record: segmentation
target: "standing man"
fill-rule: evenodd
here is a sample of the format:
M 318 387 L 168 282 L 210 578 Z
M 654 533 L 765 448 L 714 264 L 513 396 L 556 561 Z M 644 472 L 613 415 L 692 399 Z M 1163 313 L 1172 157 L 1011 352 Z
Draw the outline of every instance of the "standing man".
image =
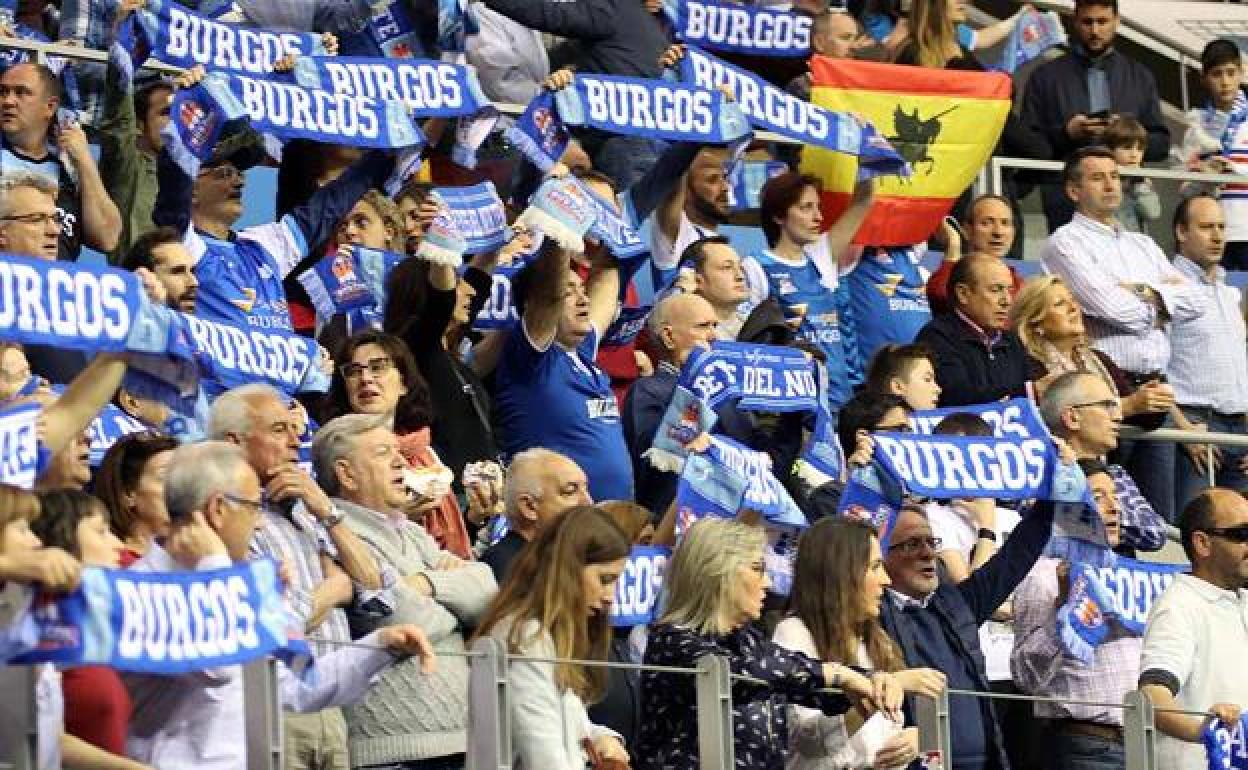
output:
M 1248 501 L 1239 492 L 1217 488 L 1204 491 L 1182 510 L 1179 520 L 1182 546 L 1193 567 L 1190 574 L 1180 574 L 1153 607 L 1143 639 L 1139 685 L 1156 709 L 1158 767 L 1174 770 L 1204 770 L 1210 766 L 1200 739 L 1205 722 L 1214 717 L 1234 726 L 1244 703 L 1248 702 L 1248 668 L 1241 663 L 1248 644 Z M 1161 709 L 1207 712 L 1212 716 L 1202 718 Z

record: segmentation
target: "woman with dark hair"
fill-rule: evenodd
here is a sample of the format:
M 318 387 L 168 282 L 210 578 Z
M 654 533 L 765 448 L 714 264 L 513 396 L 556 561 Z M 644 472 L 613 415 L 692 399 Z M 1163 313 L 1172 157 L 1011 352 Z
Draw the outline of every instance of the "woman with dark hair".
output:
M 107 509 L 111 529 L 124 544 L 120 566 L 127 567 L 145 555 L 153 542 L 167 534 L 170 523 L 164 500 L 164 479 L 173 451 L 178 445 L 177 440 L 167 436 L 149 433 L 136 433 L 122 437 L 106 452 L 96 474 L 93 491 Z
M 611 640 L 610 608 L 631 544 L 609 515 L 593 505 L 570 508 L 543 527 L 522 552 L 481 623 L 478 634 L 500 640 L 510 655 L 547 659 L 606 661 Z M 608 679 L 607 668 L 571 662 L 549 663 L 518 658 L 510 660 L 507 673 L 512 705 L 511 719 L 514 766 L 519 770 L 583 770 L 587 758 L 628 762 L 628 755 L 614 732 L 591 723 L 584 708 L 604 695 Z M 474 703 L 470 698 L 470 721 L 475 722 Z
M 132 707 L 129 695 L 117 672 L 110 667 L 93 665 L 66 669 L 61 673 L 64 702 L 64 735 L 62 746 L 64 766 L 128 769 L 146 767 L 126 757 L 126 740 Z M 85 567 L 119 568 L 123 545 L 109 528 L 107 512 L 99 500 L 80 490 L 61 489 L 39 493 L 40 515 L 31 523 L 31 530 L 45 547 L 60 548 L 78 559 Z
M 902 670 L 901 652 L 879 623 L 879 606 L 890 580 L 884 566 L 878 539 L 869 524 L 849 517 L 839 516 L 821 519 L 801 536 L 795 567 L 789 617 L 779 623 L 773 637 L 776 644 L 824 661 L 846 661 L 870 670 L 893 672 L 904 690 L 932 695 L 944 688 L 944 674 L 930 669 Z M 894 734 L 874 756 L 867 756 L 851 739 L 869 715 L 855 709 L 842 716 L 828 716 L 807 707 L 790 706 L 790 753 L 787 770 L 834 770 L 875 767 L 903 767 L 918 755 L 917 730 L 894 723 Z

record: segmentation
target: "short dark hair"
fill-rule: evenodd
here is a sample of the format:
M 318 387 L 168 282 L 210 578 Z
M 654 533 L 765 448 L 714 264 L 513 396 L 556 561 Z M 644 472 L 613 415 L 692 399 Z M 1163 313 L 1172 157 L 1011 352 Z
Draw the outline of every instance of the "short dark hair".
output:
M 151 103 L 158 93 L 163 91 L 173 93 L 174 87 L 170 82 L 163 80 L 157 80 L 135 91 L 134 98 L 134 108 L 136 119 L 141 123 L 145 123 L 147 114 Z
M 889 384 L 893 379 L 906 377 L 918 361 L 926 360 L 934 365 L 934 359 L 931 350 L 920 342 L 903 345 L 889 344 L 879 349 L 871 359 L 867 371 L 865 390 L 876 393 L 889 393 Z
M 980 416 L 969 412 L 957 412 L 948 415 L 939 422 L 933 430 L 933 435 L 981 437 L 990 437 L 995 434 L 990 424 Z
M 1086 457 L 1077 460 L 1077 464 L 1087 478 L 1100 474 L 1111 475 L 1109 467 L 1102 459 L 1095 457 Z
M 177 229 L 167 226 L 161 226 L 145 233 L 135 240 L 122 259 L 121 266 L 125 270 L 133 271 L 139 268 L 154 269 L 155 263 L 153 253 L 154 249 L 167 244 L 182 244 L 183 236 Z
M 1185 554 L 1190 562 L 1195 564 L 1193 541 L 1193 534 L 1197 531 L 1207 530 L 1214 527 L 1216 522 L 1216 501 L 1211 489 L 1206 489 L 1189 502 L 1179 515 L 1178 522 L 1180 533 L 1180 541 Z
M 796 204 L 807 187 L 813 187 L 818 191 L 822 191 L 822 184 L 818 178 L 810 174 L 801 174 L 797 172 L 789 171 L 780 174 L 767 181 L 760 192 L 760 224 L 769 245 L 775 246 L 779 239 L 782 227 L 775 221 L 785 217 L 791 207 Z
M 1218 199 L 1213 195 L 1205 192 L 1198 192 L 1188 196 L 1184 196 L 1176 207 L 1172 222 L 1172 232 L 1177 233 L 1177 229 L 1180 225 L 1189 226 L 1188 220 L 1191 206 L 1193 201 L 1204 198 L 1217 202 Z M 1177 249 L 1177 235 L 1176 236 L 1176 251 Z
M 397 205 L 405 199 L 410 198 L 418 205 L 422 204 L 433 189 L 433 186 L 427 183 L 415 180 L 411 180 L 402 186 L 398 193 L 393 198 Z
M 1147 145 L 1148 132 L 1141 122 L 1131 115 L 1120 115 L 1113 118 L 1108 125 L 1103 136 L 1104 144 L 1111 149 L 1136 146 L 1142 149 Z
M 1062 179 L 1063 185 L 1072 183 L 1078 184 L 1081 172 L 1081 165 L 1086 158 L 1104 158 L 1115 161 L 1113 154 L 1107 147 L 1100 145 L 1079 148 L 1067 158 L 1062 171 Z
M 999 202 L 1003 204 L 1013 212 L 1013 207 L 1010 200 L 1004 196 L 992 193 L 986 193 L 976 196 L 965 209 L 961 220 L 963 224 L 970 224 L 973 220 L 977 208 L 983 202 L 991 200 Z
M 689 244 L 681 255 L 679 264 L 683 267 L 690 267 L 696 272 L 701 272 L 704 268 L 707 257 L 705 250 L 708 245 L 726 245 L 731 247 L 731 241 L 724 235 L 709 235 L 701 238 Z
M 123 540 L 131 535 L 137 514 L 124 503 L 125 496 L 135 491 L 150 460 L 162 452 L 175 450 L 180 443 L 172 437 L 153 433 L 143 432 L 124 436 L 111 446 L 105 454 L 95 478 L 93 493 L 104 505 L 108 512 L 110 525 L 114 533 Z
M 951 306 L 956 306 L 956 287 L 962 285 L 973 287 L 976 280 L 976 270 L 983 265 L 994 264 L 1001 264 L 1001 260 L 993 257 L 972 254 L 961 259 L 956 262 L 950 272 L 947 286 Z
M 1200 56 L 1202 74 L 1207 74 L 1211 69 L 1225 64 L 1232 63 L 1242 67 L 1242 55 L 1240 49 L 1234 41 L 1224 38 L 1220 38 L 1207 43 Z
M 417 431 L 431 424 L 434 414 L 429 387 L 405 341 L 396 335 L 372 330 L 367 330 L 353 335 L 342 342 L 333 359 L 336 365 L 332 376 L 330 389 L 324 402 L 323 423 L 341 415 L 353 413 L 347 396 L 346 382 L 340 366 L 349 364 L 358 349 L 367 345 L 377 345 L 391 358 L 398 373 L 402 384 L 407 391 L 396 404 L 393 427 L 394 432 L 400 436 Z
M 1109 7 L 1116 16 L 1119 12 L 1118 4 L 1117 0 L 1075 0 L 1074 7 L 1074 13 L 1078 13 L 1080 9 L 1091 7 Z
M 837 423 L 837 435 L 845 455 L 853 454 L 856 438 L 858 430 L 872 431 L 886 413 L 895 408 L 901 408 L 908 414 L 912 411 L 904 399 L 894 394 L 886 393 L 862 392 L 851 398 L 840 410 Z
M 73 489 L 58 489 L 38 492 L 42 512 L 30 525 L 31 529 L 45 547 L 60 548 L 81 559 L 81 552 L 77 529 L 80 521 L 100 514 L 107 522 L 108 514 L 102 502 L 84 491 Z

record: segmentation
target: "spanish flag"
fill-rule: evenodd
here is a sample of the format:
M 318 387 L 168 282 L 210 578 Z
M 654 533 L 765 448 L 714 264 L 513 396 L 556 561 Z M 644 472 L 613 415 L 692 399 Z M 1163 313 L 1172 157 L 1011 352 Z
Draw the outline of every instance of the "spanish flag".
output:
M 829 58 L 817 55 L 811 57 L 812 102 L 829 110 L 856 113 L 874 125 L 910 164 L 911 176 L 880 178 L 874 205 L 853 242 L 884 246 L 914 244 L 928 239 L 956 200 L 970 185 L 994 149 L 1011 106 L 1011 79 L 1003 73 L 955 71 Z M 825 222 L 832 222 L 847 207 L 857 175 L 857 157 L 809 146 L 803 149 L 801 169 L 823 180 L 823 210 Z

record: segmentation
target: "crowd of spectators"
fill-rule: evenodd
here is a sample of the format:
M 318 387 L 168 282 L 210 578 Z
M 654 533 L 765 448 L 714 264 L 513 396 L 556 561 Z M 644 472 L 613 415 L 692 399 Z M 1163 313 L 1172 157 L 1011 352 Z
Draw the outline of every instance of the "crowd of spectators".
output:
M 134 272 L 151 302 L 195 317 L 315 337 L 328 392 L 293 396 L 267 384 L 203 378 L 196 431 L 174 431 L 171 407 L 130 379 L 135 357 L 0 340 L 0 414 L 38 404 L 39 464 L 31 491 L 0 483 L 0 618 L 11 622 L 23 585 L 69 592 L 87 568 L 189 573 L 268 557 L 280 565 L 287 607 L 316 656 L 315 678 L 278 663 L 284 767 L 458 770 L 472 766 L 473 720 L 493 718 L 470 695 L 467 650 L 475 638 L 494 638 L 508 650 L 513 766 L 536 770 L 698 767 L 698 697 L 684 669 L 716 654 L 730 667 L 737 768 L 896 768 L 922 761 L 913 698 L 952 689 L 1048 696 L 1050 703 L 950 699 L 952 769 L 1123 768 L 1123 710 L 1103 707 L 1139 688 L 1160 708 L 1183 708 L 1237 726 L 1248 682 L 1233 660 L 1248 641 L 1248 452 L 1119 435 L 1124 426 L 1248 435 L 1246 304 L 1227 272 L 1248 265 L 1248 185 L 1186 185 L 1175 199 L 1121 170 L 1177 157 L 1188 171 L 1242 172 L 1248 159 L 1242 55 L 1232 40 L 1211 41 L 1200 59 L 1207 100 L 1172 139 L 1151 70 L 1116 45 L 1117 0 L 1075 0 L 1069 43 L 1032 68 L 996 149 L 1065 166 L 1037 183 L 1049 235 L 1035 255 L 1044 273 L 1024 280 L 1020 177 L 1003 196 L 965 194 L 928 243 L 864 246 L 854 238 L 877 199 L 879 180 L 858 180 L 835 220 L 825 219 L 823 179 L 802 172 L 795 148 L 756 140 L 744 151 L 579 128 L 549 176 L 573 178 L 649 236 L 645 278 L 590 236 L 578 250 L 521 223 L 536 174 L 496 126 L 474 171 L 452 163 L 448 120 L 434 117 L 419 174 L 396 152 L 291 140 L 278 154 L 269 138 L 246 130 L 193 158 L 169 120 L 174 96 L 203 82 L 202 67 L 166 79 L 135 71 L 117 32 L 142 0 L 22 1 L 0 15 L 0 33 L 106 50 L 109 61 L 57 66 L 14 55 L 0 69 L 0 253 L 31 259 L 105 263 Z M 1158 602 L 1145 634 L 1115 632 L 1084 661 L 1063 650 L 1056 617 L 1072 591 L 1071 561 L 1046 555 L 1056 512 L 1052 501 L 906 500 L 885 537 L 863 521 L 835 514 L 839 493 L 872 462 L 872 432 L 910 432 L 913 414 L 942 408 L 937 435 L 991 437 L 994 427 L 965 409 L 1013 398 L 1031 399 L 1068 464 L 1079 464 L 1113 551 L 1131 557 L 1162 550 L 1173 524 L 1191 567 Z M 787 596 L 771 590 L 769 536 L 758 514 L 677 522 L 678 472 L 651 457 L 686 362 L 719 340 L 798 348 L 818 364 L 845 468 L 830 477 L 799 460 L 816 427 L 806 414 L 715 406 L 716 432 L 765 455 L 811 523 L 798 539 Z M 235 664 L 180 676 L 39 665 L 40 768 L 244 768 L 243 670 Z M 576 72 L 656 79 L 685 55 L 658 0 L 483 0 L 466 4 L 475 21 L 461 53 L 441 50 L 437 4 L 396 0 L 420 57 L 463 56 L 491 101 L 514 104 L 568 88 Z M 974 72 L 1032 9 L 972 31 L 964 0 L 849 3 L 797 0 L 765 8 L 812 17 L 812 54 Z M 507 244 L 450 266 L 421 250 L 443 207 L 435 189 L 493 180 L 514 226 Z M 357 0 L 241 0 L 196 5 L 228 24 L 315 33 L 350 53 L 375 9 Z M 398 254 L 371 324 L 318 316 L 300 278 L 326 255 L 351 257 L 353 248 Z M 612 628 L 614 593 L 634 545 L 673 548 L 651 624 Z M 1204 768 L 1201 718 L 1158 711 L 1161 768 Z M 277 220 L 237 230 L 251 168 L 278 164 Z M 811 98 L 811 74 L 794 60 L 724 55 L 801 99 Z M 756 191 L 758 208 L 743 214 L 731 203 L 741 159 L 788 162 Z M 508 328 L 480 328 L 476 321 L 507 287 L 515 305 Z M 627 311 L 645 322 L 635 339 L 609 341 L 614 322 Z M 107 439 L 91 427 L 105 409 L 133 428 Z M 1175 210 L 1170 234 L 1153 239 L 1164 203 Z M 593 663 L 656 664 L 643 673 Z M 72 119 L 66 73 L 77 72 Z

